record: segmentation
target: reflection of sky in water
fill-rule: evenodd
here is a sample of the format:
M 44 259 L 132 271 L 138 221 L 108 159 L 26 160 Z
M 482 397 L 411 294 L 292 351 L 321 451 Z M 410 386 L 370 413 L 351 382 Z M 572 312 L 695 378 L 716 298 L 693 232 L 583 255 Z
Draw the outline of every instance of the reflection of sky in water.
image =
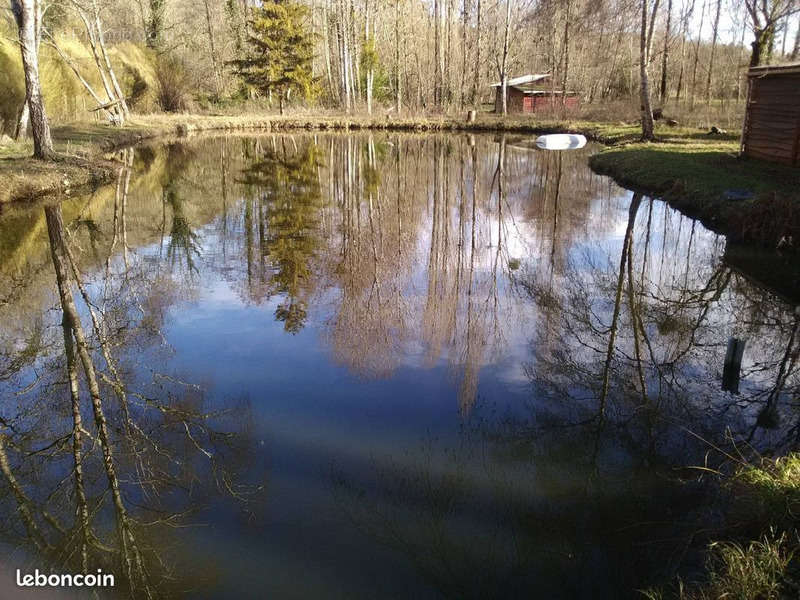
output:
M 642 497 L 662 498 L 654 466 L 682 462 L 687 442 L 680 426 L 718 426 L 709 409 L 732 399 L 718 389 L 726 341 L 731 334 L 749 336 L 741 398 L 768 390 L 786 341 L 789 309 L 736 275 L 714 295 L 704 290 L 721 270 L 725 241 L 658 202 L 642 201 L 633 228 L 633 276 L 648 338 L 644 359 L 675 360 L 676 394 L 659 397 L 660 420 L 648 429 L 636 404 L 635 345 L 627 296 L 623 292 L 611 383 L 609 429 L 596 431 L 584 424 L 596 416 L 599 382 L 632 195 L 589 172 L 584 153 L 557 154 L 508 149 L 503 198 L 496 183 L 499 143 L 477 136 L 476 164 L 464 137 L 442 138 L 405 137 L 400 191 L 396 177 L 395 148 L 378 143 L 377 184 L 369 197 L 366 172 L 370 136 L 318 136 L 322 162 L 310 171 L 321 192 L 307 215 L 291 207 L 309 183 L 270 164 L 264 170 L 293 184 L 243 186 L 242 175 L 254 161 L 269 158 L 272 138 L 209 140 L 187 144 L 182 168 L 156 153 L 154 163 L 166 171 L 134 173 L 127 205 L 129 265 L 147 281 L 168 281 L 149 292 L 164 303 L 163 341 L 121 349 L 130 380 L 144 385 L 155 370 L 201 386 L 204 406 L 237 409 L 245 401 L 251 437 L 243 478 L 264 481 L 265 492 L 249 515 L 223 494 L 196 515 L 179 540 L 186 562 L 213 562 L 217 586 L 190 597 L 324 598 L 530 597 L 531 590 L 566 597 L 618 597 L 656 576 L 631 560 L 632 540 L 616 540 L 603 526 L 625 527 L 624 517 L 655 522 L 668 499 L 651 508 Z M 90 296 L 101 296 L 104 283 L 103 243 L 114 212 L 99 196 L 64 206 L 67 224 L 91 217 L 106 234 L 91 244 L 74 224 L 72 242 L 81 249 Z M 57 364 L 59 342 L 45 235 L 39 256 L 43 292 L 31 291 L 54 340 L 35 365 Z M 190 226 L 195 272 L 179 254 L 167 259 L 176 214 Z M 308 315 L 294 334 L 276 316 L 293 286 Z M 591 591 L 589 583 L 625 565 L 632 571 Z M 118 245 L 110 269 L 117 283 L 125 280 L 125 263 Z M 510 541 L 520 534 L 537 550 L 523 557 Z M 18 389 L 36 379 L 32 369 L 21 369 L 13 383 Z M 653 395 L 662 374 L 648 363 L 646 377 Z M 445 510 L 438 506 L 452 481 L 459 492 Z M 745 408 L 724 419 L 749 423 L 754 409 Z M 298 136 L 289 154 L 310 148 L 311 137 Z M 297 256 L 308 273 L 292 280 Z M 341 494 L 339 477 L 356 493 Z M 171 209 L 162 200 L 162 188 L 169 188 Z M 299 231 L 290 230 L 295 222 L 314 223 Z M 423 472 L 423 486 L 408 473 Z M 449 554 L 443 568 L 435 552 Z M 313 251 L 300 244 L 312 236 Z M 288 223 L 284 237 L 275 223 Z M 686 332 L 699 322 L 694 339 Z

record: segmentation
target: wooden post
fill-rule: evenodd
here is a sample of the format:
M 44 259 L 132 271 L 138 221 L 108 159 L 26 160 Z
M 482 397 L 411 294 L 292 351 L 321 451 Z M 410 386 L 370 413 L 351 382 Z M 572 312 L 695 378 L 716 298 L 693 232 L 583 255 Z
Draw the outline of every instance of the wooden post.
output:
M 467 123 L 475 123 L 476 119 L 476 111 L 474 110 L 469 110 L 467 114 Z
M 740 143 L 739 157 L 743 157 L 745 153 L 747 139 L 749 131 L 750 111 L 751 100 L 752 94 L 753 80 L 749 72 L 746 74 L 747 80 L 747 92 L 745 106 L 745 113 Z
M 746 340 L 731 337 L 728 343 L 723 371 L 722 386 L 723 391 L 729 391 L 735 394 L 739 393 L 739 386 L 741 366 Z

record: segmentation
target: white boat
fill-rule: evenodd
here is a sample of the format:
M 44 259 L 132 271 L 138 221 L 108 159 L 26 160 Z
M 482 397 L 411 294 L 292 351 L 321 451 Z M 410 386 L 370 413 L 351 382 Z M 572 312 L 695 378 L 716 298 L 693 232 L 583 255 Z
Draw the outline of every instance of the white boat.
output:
M 584 147 L 587 142 L 585 136 L 577 134 L 552 134 L 548 135 L 539 136 L 536 141 L 536 146 L 541 149 L 552 150 L 563 150 L 578 149 Z

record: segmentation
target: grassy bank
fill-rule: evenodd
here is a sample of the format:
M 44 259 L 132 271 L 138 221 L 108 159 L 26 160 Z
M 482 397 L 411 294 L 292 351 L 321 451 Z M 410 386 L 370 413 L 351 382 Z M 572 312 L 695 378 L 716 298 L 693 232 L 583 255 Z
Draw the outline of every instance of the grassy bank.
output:
M 737 159 L 738 135 L 734 133 L 709 136 L 698 128 L 659 127 L 659 143 L 638 143 L 639 129 L 636 123 L 545 120 L 536 121 L 523 117 L 500 118 L 490 114 L 481 114 L 474 123 L 448 117 L 403 118 L 324 115 L 277 116 L 265 115 L 158 115 L 135 116 L 122 129 L 92 123 L 57 127 L 53 130 L 57 151 L 66 157 L 63 161 L 51 164 L 30 160 L 30 146 L 15 144 L 0 148 L 0 203 L 29 199 L 103 181 L 111 177 L 113 170 L 103 155 L 118 148 L 161 135 L 186 135 L 200 131 L 353 130 L 366 129 L 427 132 L 461 131 L 536 134 L 559 132 L 578 132 L 609 147 L 591 158 L 591 166 L 598 172 L 612 176 L 622 185 L 662 197 L 686 213 L 700 218 L 706 225 L 739 241 L 774 247 L 783 239 L 800 239 L 800 175 L 796 169 L 759 161 Z M 733 200 L 725 199 L 730 191 L 742 192 L 751 198 Z
M 166 135 L 188 135 L 193 132 L 214 131 L 351 130 L 368 129 L 423 132 L 448 131 L 503 131 L 534 134 L 557 131 L 583 131 L 594 140 L 606 143 L 615 143 L 635 139 L 637 128 L 632 125 L 597 124 L 584 122 L 575 123 L 552 121 L 533 122 L 529 119 L 499 119 L 489 115 L 483 116 L 474 123 L 448 118 L 417 118 L 397 119 L 350 116 L 289 116 L 285 117 L 256 115 L 181 115 L 156 114 L 137 116 L 128 121 L 124 127 L 112 127 L 100 124 L 80 123 L 53 127 L 53 134 L 56 151 L 63 157 L 60 161 L 49 163 L 31 159 L 32 149 L 31 141 L 0 146 L 0 204 L 34 199 L 42 196 L 73 191 L 87 185 L 95 185 L 112 179 L 114 165 L 103 155 L 143 140 Z
M 775 248 L 779 245 L 789 248 L 787 241 L 793 238 L 796 249 L 800 233 L 800 171 L 787 166 L 737 156 L 739 147 L 738 136 L 733 134 L 710 136 L 704 133 L 693 133 L 662 131 L 659 143 L 624 143 L 604 149 L 589 160 L 594 171 L 611 176 L 621 185 L 661 197 L 685 213 L 698 218 L 709 228 L 727 235 L 733 241 Z
M 715 511 L 725 515 L 724 522 L 707 545 L 707 566 L 705 577 L 697 581 L 678 581 L 666 587 L 644 592 L 644 596 L 652 600 L 715 600 L 721 598 L 744 600 L 776 600 L 800 597 L 800 454 L 792 454 L 776 460 L 765 459 L 754 465 L 743 464 L 731 475 L 722 477 Z

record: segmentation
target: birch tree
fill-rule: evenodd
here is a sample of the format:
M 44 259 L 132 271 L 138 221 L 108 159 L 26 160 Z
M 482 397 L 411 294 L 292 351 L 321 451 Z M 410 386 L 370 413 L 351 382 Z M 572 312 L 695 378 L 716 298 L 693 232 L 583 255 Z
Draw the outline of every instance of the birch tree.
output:
M 505 117 L 507 113 L 508 63 L 510 24 L 511 0 L 506 0 L 506 6 L 502 57 L 502 62 L 500 66 L 500 73 L 502 92 L 502 113 Z
M 650 60 L 650 53 L 653 31 L 659 4 L 659 0 L 654 0 L 651 7 L 651 0 L 641 0 L 640 62 L 640 89 L 642 136 L 643 141 L 654 141 L 654 124 L 651 103 L 651 94 L 650 90 L 648 68 Z
M 43 9 L 41 0 L 11 0 L 11 7 L 17 24 L 25 81 L 26 96 L 25 103 L 29 112 L 34 144 L 34 158 L 52 160 L 55 156 L 49 125 L 43 101 L 39 72 L 39 48 L 41 36 Z

